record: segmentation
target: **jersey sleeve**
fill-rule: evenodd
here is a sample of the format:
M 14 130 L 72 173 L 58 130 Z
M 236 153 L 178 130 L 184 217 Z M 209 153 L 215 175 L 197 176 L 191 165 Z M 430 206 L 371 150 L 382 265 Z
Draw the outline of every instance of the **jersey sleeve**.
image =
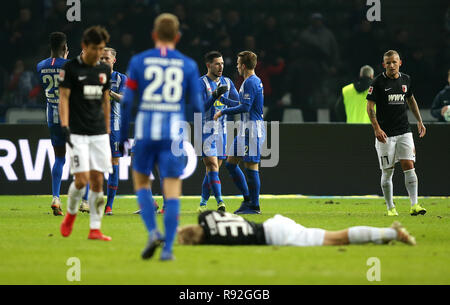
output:
M 372 101 L 376 103 L 379 101 L 379 95 L 380 95 L 378 83 L 377 79 L 375 79 L 369 87 L 368 89 L 368 93 L 366 97 L 366 99 Z
M 235 87 L 234 83 L 233 83 L 230 78 L 229 82 L 230 80 L 230 87 L 231 85 L 230 91 L 228 97 L 230 99 L 235 101 L 239 101 L 239 94 Z
M 111 73 L 106 73 L 107 77 L 107 80 L 103 87 L 103 92 L 107 91 L 105 90 L 110 90 L 111 88 Z
M 72 89 L 75 83 L 74 81 L 75 77 L 74 77 L 72 68 L 70 62 L 66 62 L 60 70 L 59 79 L 60 79 L 59 86 L 62 87 L 70 89 Z
M 244 104 L 251 106 L 254 100 L 255 96 L 255 84 L 253 81 L 249 81 L 244 83 L 244 91 L 242 97 L 241 103 Z
M 120 87 L 119 85 L 118 92 L 119 94 L 123 93 L 125 86 L 125 85 L 127 81 L 127 76 L 124 74 L 119 74 L 121 78 Z

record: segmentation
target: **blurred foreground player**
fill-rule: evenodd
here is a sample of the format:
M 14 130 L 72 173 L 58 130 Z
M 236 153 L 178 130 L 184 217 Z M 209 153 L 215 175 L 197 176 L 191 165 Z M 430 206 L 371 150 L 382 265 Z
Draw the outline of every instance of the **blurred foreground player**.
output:
M 112 173 L 111 158 L 111 152 L 109 142 L 110 124 L 110 104 L 109 99 L 110 79 L 111 75 L 109 66 L 99 61 L 106 44 L 109 40 L 109 34 L 105 29 L 99 26 L 94 26 L 89 28 L 83 33 L 81 45 L 84 53 L 65 64 L 60 75 L 61 80 L 60 87 L 60 109 L 61 125 L 66 137 L 71 158 L 71 172 L 76 177 L 69 188 L 67 210 L 67 214 L 61 225 L 61 234 L 65 237 L 70 236 L 77 213 L 77 208 L 88 182 L 90 186 L 88 200 L 90 208 L 90 232 L 88 238 L 107 241 L 112 239 L 102 234 L 100 230 L 104 209 L 103 186 L 104 172 Z
M 381 186 L 388 210 L 388 216 L 398 216 L 393 200 L 393 186 L 392 179 L 396 162 L 400 162 L 404 175 L 405 186 L 411 201 L 410 216 L 423 215 L 427 212 L 418 202 L 418 181 L 414 166 L 416 154 L 413 138 L 407 115 L 407 104 L 417 120 L 419 137 L 425 136 L 426 131 L 416 101 L 412 92 L 410 76 L 399 71 L 402 62 L 397 51 L 389 50 L 383 55 L 383 66 L 386 70 L 376 77 L 369 88 L 367 96 L 367 110 L 375 135 L 375 145 L 378 156 L 379 165 L 382 172 L 381 181 Z
M 416 241 L 399 222 L 394 222 L 389 228 L 380 228 L 364 226 L 357 226 L 339 231 L 328 231 L 318 228 L 307 228 L 286 217 L 282 216 L 278 214 L 262 223 L 256 223 L 246 220 L 240 216 L 222 212 L 211 211 L 207 211 L 200 214 L 198 218 L 198 225 L 192 225 L 181 227 L 178 231 L 178 243 L 184 245 L 212 244 L 221 245 L 265 245 L 288 246 L 316 246 L 339 245 L 372 243 L 379 244 L 385 244 L 393 240 L 397 240 L 410 245 L 416 245 Z
M 110 127 L 111 131 L 110 136 L 110 144 L 112 155 L 112 159 L 113 173 L 109 175 L 107 186 L 107 201 L 105 211 L 105 215 L 113 215 L 112 210 L 114 199 L 118 188 L 119 176 L 119 160 L 122 155 L 121 151 L 119 150 L 120 138 L 120 103 L 123 96 L 123 92 L 127 78 L 125 74 L 112 70 L 116 61 L 116 50 L 112 48 L 105 48 L 100 60 L 104 63 L 111 67 L 111 85 L 110 94 L 111 114 Z
M 61 178 L 65 161 L 66 150 L 65 143 L 65 137 L 61 128 L 59 113 L 59 90 L 58 90 L 60 70 L 67 60 L 68 53 L 67 38 L 65 34 L 61 32 L 53 32 L 49 36 L 51 53 L 49 58 L 45 59 L 38 63 L 37 70 L 40 76 L 41 83 L 47 102 L 47 123 L 50 131 L 51 141 L 54 151 L 55 157 L 55 161 L 51 171 L 52 177 L 52 193 L 53 197 L 51 207 L 55 216 L 60 216 L 64 215 L 61 208 L 60 195 Z
M 180 177 L 183 172 L 186 159 L 184 155 L 176 155 L 171 149 L 177 149 L 180 153 L 182 146 L 182 138 L 180 134 L 180 128 L 183 121 L 186 98 L 188 98 L 195 112 L 203 113 L 198 80 L 199 76 L 197 64 L 174 48 L 180 38 L 178 18 L 171 14 L 162 14 L 155 18 L 152 37 L 155 42 L 155 48 L 147 50 L 132 57 L 128 67 L 128 79 L 122 103 L 121 114 L 121 130 L 120 145 L 122 150 L 128 138 L 128 131 L 133 100 L 136 95 L 139 101 L 138 112 L 135 122 L 135 143 L 133 161 L 133 183 L 141 210 L 140 214 L 149 233 L 148 243 L 142 254 L 142 259 L 148 259 L 152 257 L 157 247 L 164 243 L 160 258 L 164 261 L 174 259 L 173 252 L 173 244 L 176 234 L 180 206 L 179 197 L 181 193 L 182 183 Z M 157 163 L 163 182 L 163 192 L 165 200 L 164 219 L 165 235 L 164 240 L 157 227 L 154 204 L 151 191 L 149 175 Z

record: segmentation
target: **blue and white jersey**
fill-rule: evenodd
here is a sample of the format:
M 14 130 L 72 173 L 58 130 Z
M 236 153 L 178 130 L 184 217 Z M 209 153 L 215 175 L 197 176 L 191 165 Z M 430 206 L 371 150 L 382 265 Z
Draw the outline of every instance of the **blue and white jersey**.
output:
M 122 103 L 121 123 L 122 121 L 121 138 L 122 143 L 127 140 L 129 121 L 133 99 L 136 94 L 139 101 L 138 112 L 135 122 L 135 140 L 148 140 L 153 141 L 174 140 L 179 138 L 181 122 L 185 120 L 185 104 L 187 100 L 192 104 L 195 112 L 203 113 L 203 105 L 200 92 L 198 67 L 195 61 L 176 50 L 163 47 L 147 50 L 132 57 L 130 61 L 127 74 L 128 78 Z
M 248 105 L 250 111 L 241 113 L 241 120 L 244 124 L 244 125 L 250 122 L 254 122 L 257 129 L 257 136 L 262 138 L 262 133 L 264 132 L 263 117 L 264 98 L 263 89 L 263 85 L 259 77 L 255 75 L 250 75 L 242 84 L 239 91 L 240 103 Z
M 239 100 L 239 95 L 233 83 L 229 78 L 221 76 L 217 83 L 209 78 L 206 74 L 200 78 L 200 84 L 202 92 L 202 95 L 205 106 L 205 113 L 202 119 L 203 126 L 207 122 L 217 122 L 214 124 L 218 124 L 222 125 L 223 133 L 226 133 L 226 126 L 227 116 L 225 115 L 222 116 L 216 121 L 213 120 L 215 113 L 224 110 L 227 106 L 218 99 L 212 102 L 211 106 L 207 105 L 212 97 L 212 93 L 218 86 L 223 85 L 228 86 L 229 90 L 221 96 L 235 100 Z M 218 125 L 213 132 L 217 134 L 219 130 Z
M 60 124 L 59 113 L 59 88 L 58 90 L 59 82 L 59 76 L 60 70 L 67 60 L 63 58 L 48 58 L 43 60 L 37 64 L 37 72 L 38 72 L 42 88 L 43 88 L 47 103 L 47 118 L 48 126 L 58 125 Z
M 112 91 L 118 94 L 122 94 L 124 90 L 127 79 L 126 75 L 123 74 L 116 71 L 113 71 L 111 77 L 111 91 Z M 119 131 L 120 129 L 120 101 L 116 101 L 115 99 L 111 98 L 110 97 L 111 109 L 111 131 Z

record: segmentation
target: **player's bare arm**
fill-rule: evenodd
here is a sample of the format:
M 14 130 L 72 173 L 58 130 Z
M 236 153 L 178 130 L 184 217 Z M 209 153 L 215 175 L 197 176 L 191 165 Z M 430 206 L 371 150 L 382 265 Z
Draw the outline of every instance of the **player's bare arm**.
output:
M 216 121 L 223 115 L 221 111 L 220 111 L 215 114 L 213 119 Z
M 61 124 L 62 127 L 68 127 L 69 123 L 69 98 L 71 90 L 69 88 L 59 87 L 60 100 L 59 101 L 59 112 Z
M 104 113 L 105 122 L 107 134 L 110 134 L 110 126 L 109 122 L 110 118 L 110 90 L 105 90 L 105 92 L 103 94 L 102 101 L 102 105 Z
M 373 128 L 374 130 L 375 136 L 380 142 L 385 143 L 386 143 L 387 136 L 383 130 L 381 128 L 377 120 L 376 115 L 375 106 L 375 102 L 368 100 L 367 101 L 367 112 Z
M 426 132 L 426 129 L 422 121 L 421 115 L 416 101 L 413 94 L 411 97 L 407 98 L 407 102 L 410 109 L 414 115 L 417 120 L 418 131 L 419 133 L 419 137 L 421 137 L 425 136 Z

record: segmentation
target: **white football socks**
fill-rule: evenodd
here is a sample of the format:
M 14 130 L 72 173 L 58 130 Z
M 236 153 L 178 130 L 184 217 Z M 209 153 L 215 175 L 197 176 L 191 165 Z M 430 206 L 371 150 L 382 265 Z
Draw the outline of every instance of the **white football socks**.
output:
M 90 209 L 90 229 L 100 229 L 101 225 L 101 221 L 104 213 L 104 208 L 105 204 L 103 196 L 105 196 L 104 195 L 103 191 L 99 192 L 95 192 L 91 190 L 89 190 L 88 199 L 88 201 Z
M 376 244 L 381 244 L 386 243 L 397 238 L 397 233 L 394 229 L 390 228 L 379 228 L 364 226 L 357 226 L 349 228 L 348 232 L 348 236 L 350 244 L 360 244 L 372 242 Z
M 393 201 L 393 186 L 392 179 L 394 171 L 394 168 L 391 168 L 387 169 L 382 169 L 381 184 L 381 186 L 383 193 L 384 198 L 388 209 L 391 209 L 395 207 Z
M 405 185 L 411 201 L 411 206 L 417 204 L 418 200 L 418 181 L 417 176 L 415 172 L 415 168 L 410 170 L 404 171 Z
M 77 214 L 78 209 L 78 205 L 84 193 L 85 193 L 86 187 L 84 187 L 81 189 L 77 189 L 75 185 L 75 184 L 74 180 L 69 187 L 68 195 L 68 199 L 67 210 L 69 214 L 73 215 Z

